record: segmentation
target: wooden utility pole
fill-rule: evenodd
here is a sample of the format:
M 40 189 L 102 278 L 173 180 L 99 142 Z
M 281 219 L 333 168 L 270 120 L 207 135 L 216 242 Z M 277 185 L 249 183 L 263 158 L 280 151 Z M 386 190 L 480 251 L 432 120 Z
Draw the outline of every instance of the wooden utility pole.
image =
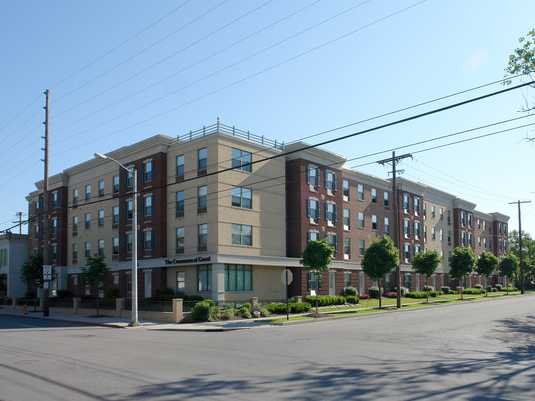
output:
M 392 168 L 392 183 L 393 213 L 394 217 L 392 233 L 394 243 L 398 250 L 400 261 L 396 267 L 396 275 L 397 297 L 396 305 L 398 309 L 401 308 L 401 274 L 400 267 L 402 254 L 399 240 L 400 234 L 399 223 L 400 225 L 397 189 L 397 172 L 403 173 L 403 170 L 397 170 L 397 164 L 400 160 L 411 157 L 412 159 L 412 154 L 409 153 L 397 156 L 396 155 L 394 150 L 391 157 L 389 158 L 377 161 L 378 164 L 384 165 L 391 162 Z
M 19 236 L 22 236 L 22 220 L 23 212 L 17 212 L 16 215 L 18 218 L 18 222 L 14 222 L 14 223 L 18 223 L 19 229 Z
M 519 200 L 515 202 L 509 202 L 509 204 L 517 204 L 518 210 L 518 238 L 519 248 L 520 270 L 520 284 L 521 294 L 525 294 L 525 268 L 524 264 L 523 243 L 522 235 L 521 216 L 521 204 L 530 203 L 532 202 L 528 200 L 523 201 Z
M 42 138 L 44 141 L 44 146 L 42 149 L 44 153 L 44 157 L 42 160 L 44 163 L 43 192 L 43 249 L 42 253 L 43 259 L 43 265 L 49 265 L 49 218 L 48 213 L 49 209 L 48 200 L 48 168 L 49 158 L 48 160 L 49 152 L 49 110 L 50 92 L 48 89 L 44 91 L 45 99 L 45 104 L 44 108 L 45 112 L 44 131 L 44 135 Z M 48 293 L 49 292 L 48 283 L 43 280 L 42 302 L 43 316 L 49 316 Z

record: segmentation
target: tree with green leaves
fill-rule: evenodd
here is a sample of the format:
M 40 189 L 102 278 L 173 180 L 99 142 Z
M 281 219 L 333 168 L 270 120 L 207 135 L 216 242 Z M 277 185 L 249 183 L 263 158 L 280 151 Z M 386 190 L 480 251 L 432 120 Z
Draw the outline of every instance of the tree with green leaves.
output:
M 82 267 L 82 273 L 81 275 L 83 283 L 87 285 L 97 294 L 96 299 L 96 313 L 99 317 L 99 291 L 103 286 L 105 277 L 109 270 L 104 260 L 104 256 L 100 256 L 95 256 L 87 258 L 87 265 L 84 267 Z
M 477 261 L 477 268 L 476 266 L 477 273 L 486 278 L 486 282 L 488 283 L 490 277 L 496 269 L 498 265 L 498 258 L 492 253 L 488 251 L 483 251 L 480 255 Z M 488 296 L 488 291 L 486 291 L 486 296 Z
M 22 265 L 20 274 L 21 279 L 26 285 L 26 296 L 29 297 L 34 288 L 38 288 L 42 286 L 43 280 L 43 260 L 41 255 L 31 255 L 27 261 Z
M 428 282 L 430 277 L 433 275 L 440 264 L 441 260 L 439 253 L 435 250 L 429 250 L 420 252 L 415 255 L 412 264 L 413 269 L 418 273 L 423 274 L 426 278 L 426 283 Z M 427 285 L 427 304 L 429 301 L 429 297 L 430 289 Z
M 303 263 L 304 268 L 316 275 L 316 316 L 318 316 L 318 301 L 320 282 L 320 278 L 323 272 L 327 271 L 328 267 L 332 261 L 335 251 L 331 245 L 324 240 L 315 240 L 309 242 L 303 254 L 302 265 Z
M 519 259 L 515 254 L 511 252 L 501 258 L 499 265 L 499 270 L 500 274 L 506 278 L 506 282 L 505 284 L 506 290 L 508 293 L 507 287 L 508 283 L 507 282 L 508 278 L 512 282 L 516 275 L 518 271 L 519 265 Z
M 518 230 L 514 230 L 509 233 L 508 242 L 509 240 L 509 251 L 515 255 L 520 260 L 523 260 L 522 268 L 524 269 L 524 280 L 532 287 L 535 280 L 535 240 L 530 235 L 523 230 L 522 237 L 522 241 L 523 245 L 522 250 L 522 259 L 520 253 Z M 519 266 L 520 271 L 521 266 Z
M 525 74 L 530 81 L 535 80 L 535 29 L 531 29 L 526 36 L 520 37 L 518 41 L 519 43 L 517 48 L 513 50 L 513 53 L 509 55 L 508 62 L 505 71 L 511 75 Z M 525 104 L 522 111 L 529 112 L 535 108 L 535 104 L 530 105 L 528 100 L 525 97 Z M 511 84 L 512 80 L 507 80 L 505 84 Z M 530 86 L 535 88 L 535 84 Z
M 450 258 L 449 257 L 450 270 L 449 274 L 453 277 L 459 280 L 460 286 L 461 301 L 463 298 L 463 290 L 464 278 L 474 270 L 476 262 L 476 257 L 471 247 L 455 247 Z
M 395 269 L 399 262 L 399 251 L 395 246 L 391 238 L 385 235 L 384 237 L 371 243 L 364 255 L 362 266 L 364 273 L 377 282 L 379 291 L 379 308 L 382 308 L 382 300 L 381 285 L 385 275 L 391 272 Z

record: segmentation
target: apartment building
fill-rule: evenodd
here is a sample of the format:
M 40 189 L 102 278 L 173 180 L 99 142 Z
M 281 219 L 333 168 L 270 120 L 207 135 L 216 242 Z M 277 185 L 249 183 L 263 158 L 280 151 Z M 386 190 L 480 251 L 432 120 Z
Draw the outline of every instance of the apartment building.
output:
M 362 272 L 361 263 L 365 250 L 373 240 L 384 235 L 393 235 L 397 223 L 403 286 L 420 290 L 425 284 L 424 279 L 411 270 L 413 256 L 426 248 L 435 249 L 443 256 L 442 265 L 429 284 L 440 286 L 447 282 L 448 256 L 455 245 L 471 245 L 478 254 L 487 248 L 500 256 L 507 250 L 507 217 L 498 213 L 486 214 L 475 210 L 475 204 L 423 184 L 400 178 L 397 194 L 392 194 L 392 182 L 343 167 L 346 161 L 343 156 L 318 148 L 299 150 L 306 144 L 296 143 L 285 146 L 280 142 L 218 123 L 174 138 L 164 135 L 157 135 L 111 152 L 106 155 L 137 171 L 139 295 L 146 298 L 155 296 L 160 289 L 169 288 L 180 294 L 200 294 L 221 302 L 246 300 L 255 295 L 264 301 L 285 299 L 286 290 L 281 279 L 284 268 L 291 268 L 294 274 L 289 295 L 305 295 L 316 286 L 316 276 L 308 273 L 301 265 L 301 255 L 309 240 L 326 239 L 336 250 L 331 268 L 321 277 L 320 294 L 339 294 L 345 287 L 353 286 L 364 292 L 374 283 Z M 80 279 L 81 268 L 92 255 L 104 255 L 111 272 L 104 289 L 116 287 L 124 297 L 130 297 L 133 242 L 133 176 L 111 160 L 95 158 L 65 170 L 49 179 L 49 239 L 45 242 L 42 234 L 44 225 L 42 182 L 36 183 L 36 190 L 27 197 L 31 222 L 29 235 L 30 251 L 39 252 L 45 244 L 49 247 L 50 262 L 57 266 L 56 288 L 69 288 L 78 295 L 91 295 Z M 399 214 L 394 217 L 393 200 L 398 200 Z M 386 279 L 386 288 L 395 286 L 390 274 Z M 284 157 L 274 157 L 284 151 L 293 151 Z

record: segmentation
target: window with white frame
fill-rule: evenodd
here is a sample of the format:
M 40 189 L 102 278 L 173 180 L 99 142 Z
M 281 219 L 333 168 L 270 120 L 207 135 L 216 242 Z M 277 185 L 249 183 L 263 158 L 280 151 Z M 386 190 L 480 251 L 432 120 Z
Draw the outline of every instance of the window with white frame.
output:
M 348 179 L 343 179 L 343 183 L 342 187 L 343 191 L 343 197 L 344 201 L 349 201 L 350 199 L 350 183 Z
M 153 199 L 152 194 L 148 194 L 143 196 L 143 204 L 144 218 L 148 218 L 152 217 L 153 211 Z
M 85 229 L 90 229 L 91 225 L 91 214 L 89 213 L 85 213 L 84 217 L 85 225 Z
M 409 243 L 405 243 L 404 246 L 404 262 L 406 263 L 410 263 L 411 257 L 411 246 Z
M 185 272 L 181 271 L 177 271 L 176 274 L 176 290 L 179 292 L 183 292 L 185 289 Z
M 232 202 L 232 206 L 249 209 L 253 208 L 252 207 L 252 191 L 250 188 L 240 187 L 234 187 L 231 194 Z
M 328 226 L 335 226 L 336 224 L 336 204 L 332 202 L 327 202 L 326 204 L 325 211 L 325 215 L 326 221 Z
M 384 219 L 384 232 L 388 234 L 389 232 L 390 234 L 390 224 L 389 217 L 385 216 Z
M 79 224 L 79 217 L 77 216 L 73 216 L 72 221 L 73 219 L 72 228 L 72 232 L 73 236 L 76 236 L 78 234 Z M 37 226 L 38 228 L 38 225 Z
M 208 150 L 207 148 L 202 148 L 197 150 L 197 173 L 199 176 L 208 174 L 207 173 L 207 172 Z
M 126 216 L 128 220 L 131 220 L 133 217 L 133 200 L 130 198 L 126 200 Z
M 383 194 L 383 206 L 385 207 L 389 207 L 390 204 L 389 193 L 388 191 L 384 191 Z
M 308 182 L 309 186 L 314 187 L 318 187 L 319 183 L 319 169 L 318 167 L 313 165 L 309 165 L 308 168 Z
M 350 230 L 350 209 L 348 208 L 344 208 L 343 211 L 343 225 L 344 230 Z
M 112 180 L 113 186 L 113 193 L 118 193 L 120 189 L 120 178 L 118 175 L 114 175 Z
M 91 191 L 91 186 L 92 185 L 89 184 L 85 185 L 85 200 L 89 200 L 91 199 L 91 195 L 92 189 Z
M 98 191 L 99 197 L 101 197 L 105 195 L 105 181 L 102 177 L 98 182 Z
M 240 224 L 232 224 L 232 245 L 239 245 L 252 246 L 252 225 Z
M 405 192 L 403 194 L 403 203 L 402 201 L 403 209 L 404 213 L 408 213 L 409 211 L 409 194 Z
M 419 216 L 420 212 L 420 198 L 418 196 L 414 196 L 413 203 L 414 201 L 414 214 L 417 216 Z
M 358 212 L 357 215 L 357 228 L 363 229 L 365 226 L 365 220 L 364 213 L 362 212 Z
M 152 252 L 154 241 L 152 229 L 145 229 L 143 233 L 143 245 L 145 252 Z
M 359 242 L 359 254 L 362 258 L 364 255 L 366 250 L 365 241 L 364 239 L 360 239 Z
M 328 193 L 332 194 L 335 192 L 336 188 L 336 176 L 334 172 L 329 170 L 327 170 L 325 174 L 325 187 Z
M 377 215 L 372 215 L 371 220 L 372 230 L 378 230 L 378 220 Z
M 119 255 L 119 237 L 115 237 L 117 236 L 113 237 L 112 238 L 112 252 L 113 256 L 115 256 Z
M 337 248 L 337 234 L 332 232 L 328 232 L 326 237 L 327 243 L 333 247 L 336 254 Z
M 85 243 L 84 241 L 84 256 L 86 257 L 90 257 L 91 255 L 91 243 L 86 241 Z
M 319 231 L 315 230 L 309 230 L 307 234 L 308 239 L 309 243 L 311 241 L 318 241 L 319 239 Z
M 252 172 L 252 153 L 250 152 L 235 148 L 232 148 L 232 168 L 243 171 L 248 172 Z
M 72 192 L 72 203 L 74 206 L 78 204 L 79 200 L 79 191 L 76 187 Z
M 375 188 L 371 188 L 371 202 L 373 203 L 377 203 L 377 189 Z
M 105 209 L 101 208 L 99 209 L 98 210 L 98 225 L 100 226 L 104 226 L 105 219 L 105 215 L 104 210 Z
M 105 243 L 103 239 L 99 239 L 98 242 L 98 256 L 99 256 L 103 257 L 105 253 Z
M 112 223 L 114 227 L 117 227 L 119 224 L 120 219 L 119 210 L 119 206 L 113 206 L 112 209 Z
M 177 179 L 180 180 L 184 179 L 185 172 L 184 155 L 177 155 L 175 160 L 176 164 L 176 170 L 175 174 Z
M 349 238 L 344 238 L 344 259 L 349 260 L 347 259 L 351 259 L 351 239 Z
M 177 229 L 176 227 L 175 240 L 175 253 L 178 254 L 183 254 L 185 249 L 184 244 L 185 234 L 184 227 L 178 227 Z
M 316 223 L 319 221 L 320 212 L 319 207 L 319 202 L 318 200 L 313 198 L 309 198 L 308 200 L 307 215 L 310 221 Z
M 364 201 L 364 185 L 362 184 L 357 184 L 357 199 L 360 201 Z
M 143 162 L 143 181 L 144 183 L 148 183 L 152 182 L 153 176 L 153 163 L 152 159 L 148 159 L 144 161 Z
M 404 219 L 403 222 L 403 229 L 405 239 L 410 237 L 410 223 L 409 219 Z
M 414 221 L 414 235 L 416 240 L 419 240 L 421 236 L 421 223 L 418 221 Z

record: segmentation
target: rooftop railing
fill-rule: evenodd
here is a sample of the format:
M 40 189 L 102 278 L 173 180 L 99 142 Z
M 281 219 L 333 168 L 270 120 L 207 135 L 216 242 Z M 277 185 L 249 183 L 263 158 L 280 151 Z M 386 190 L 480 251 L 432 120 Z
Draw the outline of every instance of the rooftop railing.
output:
M 285 146 L 285 142 L 271 139 L 261 135 L 254 134 L 249 131 L 239 129 L 234 126 L 229 126 L 222 123 L 218 119 L 215 124 L 204 126 L 200 129 L 178 136 L 177 139 L 180 142 L 189 142 L 204 137 L 215 134 L 224 134 L 242 139 L 278 150 L 284 150 Z

